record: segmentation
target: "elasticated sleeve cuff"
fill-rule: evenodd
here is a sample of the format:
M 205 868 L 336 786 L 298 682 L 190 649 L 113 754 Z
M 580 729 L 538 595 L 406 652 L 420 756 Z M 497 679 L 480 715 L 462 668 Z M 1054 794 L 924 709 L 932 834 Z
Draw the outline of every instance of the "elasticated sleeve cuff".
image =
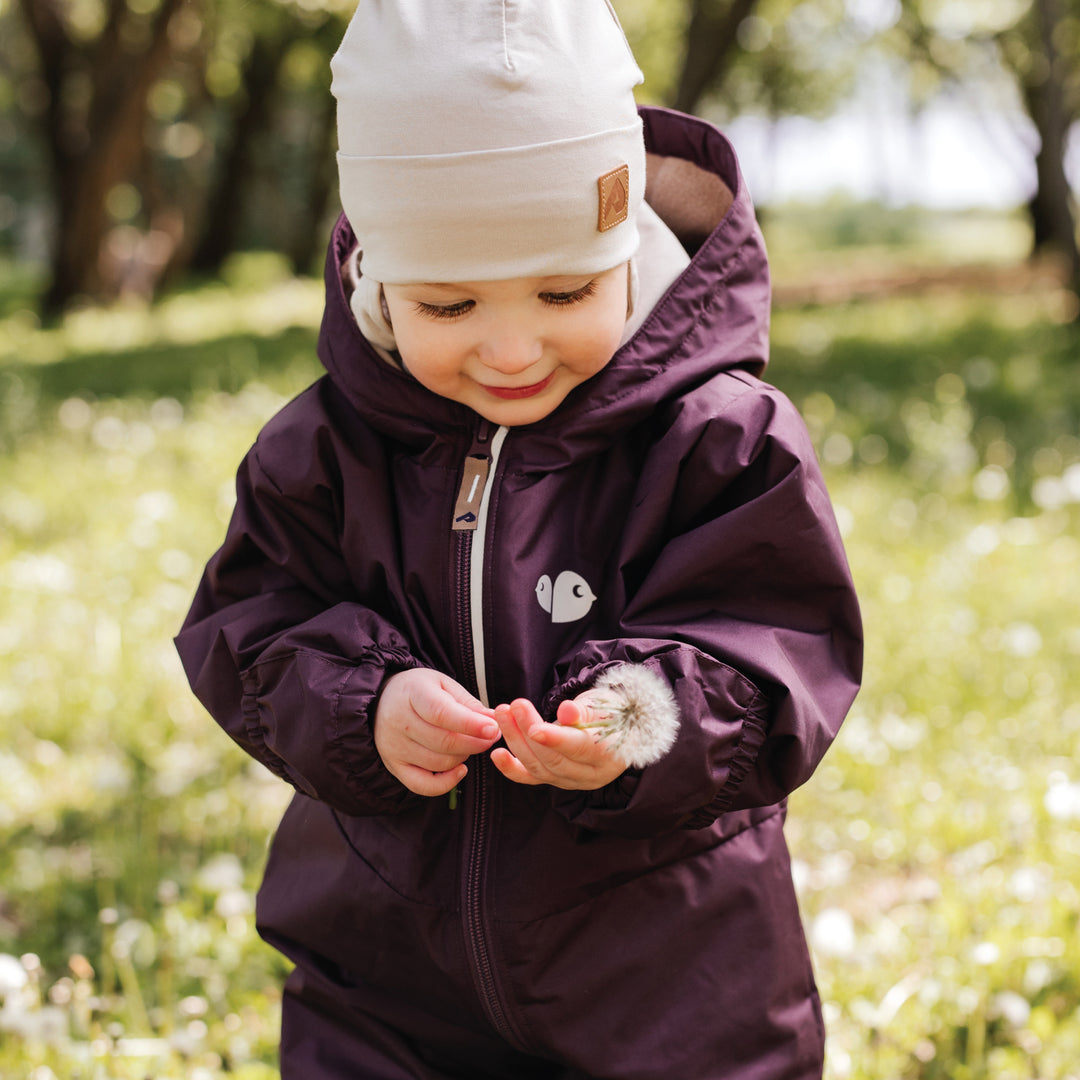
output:
M 418 798 L 396 779 L 384 766 L 374 743 L 374 713 L 385 680 L 399 672 L 419 665 L 404 651 L 371 649 L 354 663 L 302 652 L 281 655 L 256 664 L 242 673 L 244 730 L 248 742 L 271 769 L 306 794 L 326 802 L 343 812 L 358 816 L 395 813 Z M 294 722 L 282 723 L 289 716 Z

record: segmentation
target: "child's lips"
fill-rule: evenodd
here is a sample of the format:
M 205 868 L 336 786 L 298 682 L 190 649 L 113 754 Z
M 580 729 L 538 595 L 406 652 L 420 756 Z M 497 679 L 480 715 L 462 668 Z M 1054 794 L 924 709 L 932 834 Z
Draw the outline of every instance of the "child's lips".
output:
M 494 396 L 507 400 L 526 398 L 534 396 L 546 389 L 554 377 L 554 371 L 542 380 L 536 383 L 525 386 L 517 386 L 509 387 L 484 385 L 483 389 Z

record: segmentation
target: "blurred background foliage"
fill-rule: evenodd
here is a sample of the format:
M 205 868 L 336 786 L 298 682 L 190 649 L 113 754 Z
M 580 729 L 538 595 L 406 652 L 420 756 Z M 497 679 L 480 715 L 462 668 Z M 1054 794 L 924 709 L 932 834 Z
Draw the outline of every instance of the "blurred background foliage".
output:
M 334 118 L 327 66 L 352 8 L 347 0 L 0 0 L 0 250 L 42 268 L 40 308 L 51 317 L 75 301 L 151 295 L 192 275 L 217 274 L 227 256 L 239 250 L 274 249 L 300 273 L 313 269 L 335 207 Z M 1065 168 L 1069 132 L 1080 114 L 1080 2 L 1074 0 L 621 0 L 616 5 L 647 75 L 643 98 L 720 120 L 753 114 L 774 122 L 788 115 L 823 116 L 854 92 L 874 94 L 871 73 L 888 69 L 902 83 L 914 114 L 948 87 L 960 86 L 991 109 L 1006 104 L 1026 114 L 1037 137 L 1030 149 L 1037 179 L 1028 206 L 1033 252 L 1054 251 L 1074 284 L 1080 277 L 1074 211 Z
M 29 1080 L 272 1080 L 283 963 L 254 933 L 254 897 L 269 838 L 290 792 L 231 744 L 191 697 L 170 642 L 232 509 L 234 468 L 265 420 L 321 372 L 313 351 L 323 298 L 317 272 L 336 205 L 328 63 L 353 5 L 342 0 L 0 0 L 0 1076 Z M 901 83 L 913 117 L 947 93 L 1028 118 L 1031 190 L 1016 208 L 957 210 L 830 200 L 766 204 L 761 215 L 774 273 L 773 358 L 766 374 L 799 405 L 823 464 L 863 604 L 868 635 L 865 689 L 816 777 L 794 797 L 788 833 L 829 1029 L 827 1080 L 1080 1080 L 1080 615 L 1080 338 L 1074 203 L 1065 172 L 1080 110 L 1080 3 L 1064 0 L 615 0 L 648 79 L 642 100 L 683 106 L 726 124 L 752 115 L 777 128 L 789 116 L 827 117 L 884 71 Z

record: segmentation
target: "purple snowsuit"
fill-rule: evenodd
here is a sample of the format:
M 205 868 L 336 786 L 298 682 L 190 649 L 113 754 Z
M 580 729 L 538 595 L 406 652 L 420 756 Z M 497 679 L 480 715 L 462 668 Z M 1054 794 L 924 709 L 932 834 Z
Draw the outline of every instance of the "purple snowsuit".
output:
M 237 743 L 298 789 L 275 838 L 258 903 L 259 931 L 298 965 L 285 988 L 282 1073 L 297 1080 L 561 1077 L 565 1080 L 806 1080 L 821 1075 L 824 1030 L 782 832 L 786 795 L 809 777 L 835 735 L 856 691 L 862 658 L 859 614 L 839 535 L 806 430 L 790 401 L 758 378 L 766 360 L 770 293 L 765 251 L 731 146 L 711 125 L 669 111 L 644 109 L 652 203 L 693 253 L 692 263 L 610 364 L 535 425 L 499 430 L 460 404 L 436 396 L 373 352 L 352 320 L 339 269 L 355 241 L 342 218 L 327 259 L 327 301 L 319 348 L 328 373 L 270 420 L 238 471 L 238 504 L 223 547 L 211 560 L 177 645 L 196 694 Z M 675 746 L 662 760 L 591 793 L 515 785 L 481 755 L 472 759 L 457 803 L 410 794 L 379 761 L 371 724 L 380 688 L 389 675 L 416 665 L 444 671 L 494 704 L 524 695 L 548 716 L 613 664 L 645 663 L 673 687 L 682 722 Z M 728 188 L 735 198 L 715 228 L 694 226 L 695 215 Z M 478 500 L 461 491 L 483 467 Z

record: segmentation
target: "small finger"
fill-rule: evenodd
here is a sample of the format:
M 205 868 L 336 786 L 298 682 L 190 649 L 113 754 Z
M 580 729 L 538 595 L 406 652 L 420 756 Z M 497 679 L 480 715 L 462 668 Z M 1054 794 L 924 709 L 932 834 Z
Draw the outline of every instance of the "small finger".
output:
M 511 704 L 510 709 L 524 746 L 529 747 L 529 758 L 542 767 L 558 762 L 562 755 L 557 751 L 553 755 L 549 751 L 557 746 L 561 732 L 552 725 L 544 722 L 535 709 L 530 703 L 522 699 Z M 525 763 L 530 764 L 527 758 Z
M 421 695 L 409 699 L 408 710 L 402 718 L 401 728 L 411 738 L 424 745 L 438 746 L 429 732 L 436 731 L 490 742 L 498 737 L 499 731 L 492 717 L 480 714 L 455 701 L 449 694 L 440 692 L 432 697 Z
M 528 702 L 515 701 L 510 708 L 527 752 L 515 752 L 532 774 L 546 779 L 551 776 L 578 778 L 582 767 L 591 763 L 594 741 L 590 733 L 573 728 L 545 723 Z
M 505 747 L 500 747 L 492 751 L 491 759 L 496 768 L 507 778 L 512 781 L 523 785 L 536 786 L 543 782 L 531 774 L 519 760 Z
M 406 764 L 398 767 L 396 774 L 398 778 L 410 791 L 422 796 L 435 797 L 449 793 L 452 789 L 462 782 L 467 773 L 467 766 L 461 764 L 452 769 L 441 772 L 432 772 L 411 764 Z
M 525 737 L 536 747 L 536 754 L 540 761 L 550 765 L 560 760 L 571 760 L 577 762 L 587 762 L 594 759 L 598 750 L 597 741 L 591 732 L 581 730 L 573 726 L 545 724 L 541 727 L 537 727 L 525 733 Z
M 472 695 L 465 687 L 453 680 L 447 680 L 444 686 L 448 694 L 461 704 L 476 712 L 489 717 L 493 716 L 494 710 Z
M 509 705 L 499 705 L 495 711 L 495 719 L 499 726 L 503 737 L 510 752 L 516 760 L 525 765 L 531 764 L 535 765 L 535 755 L 519 726 L 517 716 L 513 707 Z
M 406 733 L 411 742 L 431 752 L 451 756 L 458 759 L 485 751 L 500 737 L 499 726 L 492 721 L 490 729 L 482 736 L 455 732 L 430 724 L 420 725 Z
M 570 726 L 577 726 L 589 722 L 590 716 L 590 710 L 584 703 L 576 700 L 566 699 L 559 704 L 557 711 L 556 720 L 559 725 Z
M 447 697 L 438 703 L 425 715 L 414 709 L 419 717 L 427 723 L 442 730 L 479 739 L 495 739 L 499 733 L 497 725 L 492 717 L 478 712 Z
M 430 748 L 414 742 L 408 742 L 402 746 L 400 753 L 400 759 L 428 773 L 437 774 L 455 769 L 462 763 L 464 758 L 473 755 L 464 753 L 445 753 L 440 750 Z M 485 744 L 478 753 L 488 749 Z

